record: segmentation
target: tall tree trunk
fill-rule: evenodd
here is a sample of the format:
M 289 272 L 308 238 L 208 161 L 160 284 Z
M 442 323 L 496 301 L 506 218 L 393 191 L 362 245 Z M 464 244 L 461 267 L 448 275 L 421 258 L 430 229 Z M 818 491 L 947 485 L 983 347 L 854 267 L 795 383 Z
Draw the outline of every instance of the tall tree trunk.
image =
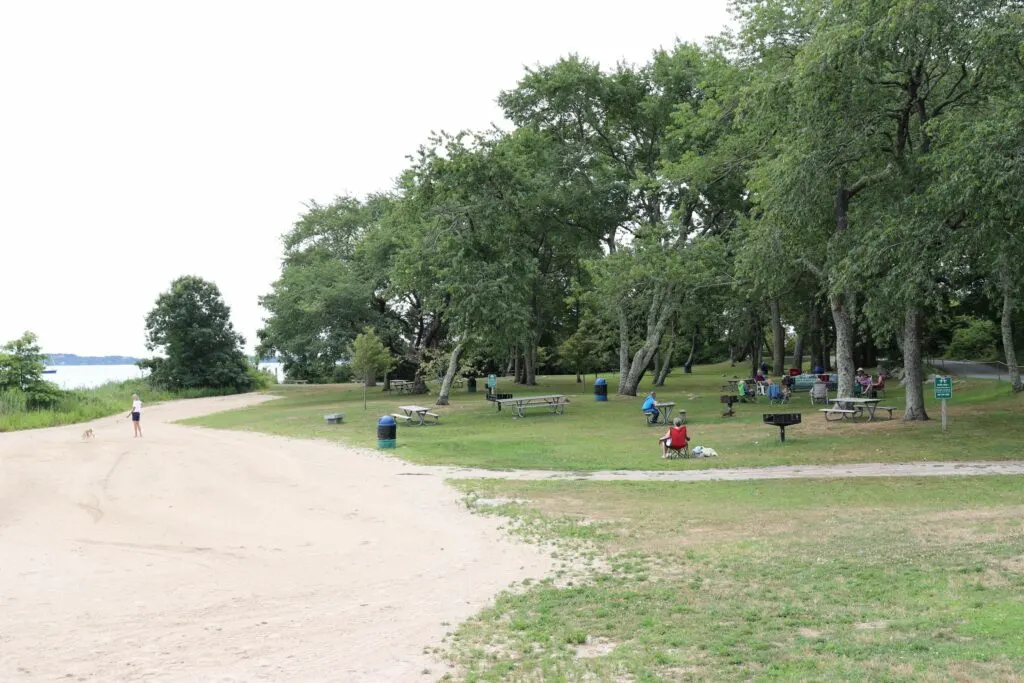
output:
M 781 320 L 781 306 L 778 298 L 773 298 L 770 303 L 772 322 L 771 320 L 773 335 L 773 374 L 777 376 L 785 374 L 785 332 Z
M 760 334 L 756 334 L 751 344 L 751 352 L 750 350 L 752 368 L 751 377 L 755 377 L 760 370 L 760 365 L 762 358 L 761 348 L 763 341 Z
M 691 344 L 690 352 L 686 361 L 684 364 L 684 373 L 689 374 L 691 373 L 699 338 L 700 330 L 699 326 L 695 326 Z M 732 358 L 732 348 L 730 344 L 730 361 Z
M 811 354 L 810 362 L 812 371 L 818 367 L 824 368 L 822 349 L 822 337 L 820 319 L 820 314 L 817 301 L 812 300 L 812 303 L 809 316 L 808 333 L 810 338 Z
M 505 371 L 503 376 L 512 376 L 515 368 L 515 364 L 517 355 L 514 347 L 509 348 L 509 354 L 507 363 Z
M 921 316 L 920 311 L 913 305 L 906 310 L 903 334 L 904 366 L 904 380 L 906 402 L 903 420 L 908 421 L 929 420 L 924 405 L 924 395 L 922 371 Z
M 670 339 L 664 352 L 659 354 L 661 362 L 660 367 L 656 369 L 654 377 L 654 386 L 658 387 L 662 387 L 671 369 L 675 342 L 674 334 Z
M 521 374 L 522 356 L 517 346 L 515 347 L 513 353 L 514 353 L 513 370 L 513 382 L 517 384 L 520 383 Z
M 619 337 L 620 387 L 623 380 L 627 377 L 629 369 L 629 353 L 630 339 L 628 321 L 625 310 L 624 304 L 620 304 L 617 313 L 619 329 Z
M 535 342 L 531 341 L 526 350 L 524 384 L 532 386 L 536 384 L 536 361 L 537 355 L 536 351 L 537 347 Z
M 851 312 L 847 309 L 849 297 L 843 294 L 832 294 L 829 298 L 836 334 L 836 344 L 835 349 L 838 368 L 838 382 L 837 397 L 854 397 L 854 376 L 853 343 L 854 333 Z M 825 364 L 827 370 L 830 358 L 827 358 Z
M 674 293 L 671 286 L 667 285 L 663 287 L 657 287 L 652 296 L 647 318 L 647 329 L 645 342 L 634 355 L 632 361 L 627 363 L 628 370 L 624 375 L 620 375 L 620 381 L 617 393 L 621 395 L 636 396 L 641 377 L 648 367 L 655 352 L 658 348 L 667 325 L 675 309 Z M 620 346 L 620 362 L 623 351 Z M 628 329 L 626 333 L 628 343 Z
M 654 386 L 659 386 L 657 383 L 657 378 L 661 375 L 662 362 L 661 364 L 662 352 L 660 348 L 654 352 L 653 365 Z
M 793 364 L 793 367 L 800 369 L 802 372 L 804 351 L 804 342 L 805 334 L 799 333 L 795 341 Z
M 448 367 L 441 385 L 438 396 L 436 401 L 436 405 L 449 405 L 449 400 L 450 388 L 454 377 L 457 372 L 459 359 L 464 347 L 464 343 L 458 343 L 452 351 Z
M 1007 365 L 1012 391 L 1016 393 L 1022 391 L 1022 386 L 1020 372 L 1014 348 L 1013 327 L 1012 318 L 1015 305 L 1013 289 L 1008 280 L 1004 277 L 1003 290 L 1003 306 L 1001 318 L 1001 329 L 1005 361 Z
M 428 390 L 426 385 L 426 381 L 423 375 L 423 366 L 421 365 L 416 371 L 414 376 L 412 393 L 417 394 L 426 394 Z

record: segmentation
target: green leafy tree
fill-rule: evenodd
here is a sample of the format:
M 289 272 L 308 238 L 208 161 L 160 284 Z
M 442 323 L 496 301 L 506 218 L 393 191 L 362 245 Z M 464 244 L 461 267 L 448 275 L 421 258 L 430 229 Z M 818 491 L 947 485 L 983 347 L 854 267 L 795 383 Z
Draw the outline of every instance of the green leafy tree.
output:
M 146 342 L 148 350 L 159 352 L 164 356 L 141 361 L 139 366 L 150 369 L 152 383 L 171 389 L 212 388 L 230 388 L 240 392 L 250 390 L 254 384 L 248 372 L 248 362 L 243 352 L 244 339 L 234 329 L 230 319 L 230 309 L 224 302 L 217 286 L 196 276 L 183 276 L 173 281 L 168 291 L 160 294 L 153 309 L 146 317 Z
M 47 357 L 41 352 L 37 336 L 30 332 L 25 332 L 20 338 L 11 341 L 0 347 L 0 391 L 12 391 L 24 394 L 25 406 L 29 409 L 37 409 L 50 407 L 58 401 L 63 393 L 57 386 L 42 379 L 42 374 L 45 368 Z
M 46 363 L 46 356 L 41 352 L 37 336 L 31 332 L 25 332 L 20 338 L 6 343 L 0 349 L 0 390 L 16 389 L 26 391 L 41 382 Z
M 378 377 L 388 372 L 395 367 L 395 359 L 377 335 L 373 328 L 367 327 L 359 334 L 354 339 L 349 350 L 351 359 L 350 364 L 357 377 L 361 378 L 366 386 L 374 386 Z

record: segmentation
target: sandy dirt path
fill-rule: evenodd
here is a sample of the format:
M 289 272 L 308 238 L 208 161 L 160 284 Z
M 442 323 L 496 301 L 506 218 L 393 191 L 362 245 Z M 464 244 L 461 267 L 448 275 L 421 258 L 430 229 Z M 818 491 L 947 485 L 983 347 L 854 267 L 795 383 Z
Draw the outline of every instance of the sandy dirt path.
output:
M 968 476 L 973 475 L 1024 475 L 1024 460 L 996 461 L 890 463 L 864 463 L 833 465 L 810 465 L 772 466 L 760 468 L 731 468 L 723 467 L 707 469 L 674 471 L 613 470 L 590 472 L 578 472 L 543 470 L 491 470 L 443 467 L 433 468 L 438 476 L 450 479 L 496 478 L 514 480 L 578 480 L 601 481 L 661 481 L 684 482 L 814 478 L 819 479 L 864 477 Z
M 440 476 L 407 476 L 426 472 L 391 458 L 326 443 L 171 425 L 166 421 L 243 406 L 263 399 L 253 395 L 175 402 L 147 408 L 144 417 L 145 439 L 131 440 L 131 426 L 123 416 L 94 421 L 95 441 L 81 441 L 82 425 L 0 435 L 0 681 L 433 681 L 446 670 L 424 652 L 514 581 L 547 574 L 553 562 L 535 547 L 515 543 L 497 528 L 502 520 L 469 514 Z

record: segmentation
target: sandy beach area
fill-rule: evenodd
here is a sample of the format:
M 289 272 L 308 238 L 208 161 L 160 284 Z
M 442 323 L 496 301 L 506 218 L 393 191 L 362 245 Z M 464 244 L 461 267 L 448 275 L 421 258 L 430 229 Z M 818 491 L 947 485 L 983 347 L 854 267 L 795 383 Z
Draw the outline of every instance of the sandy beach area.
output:
M 472 515 L 458 503 L 459 494 L 436 475 L 386 456 L 327 443 L 172 425 L 170 421 L 259 402 L 264 397 L 248 395 L 166 403 L 145 410 L 143 439 L 131 439 L 131 426 L 123 415 L 61 428 L 0 434 L 0 681 L 434 681 L 448 670 L 423 649 L 440 645 L 445 634 L 483 607 L 512 582 L 548 573 L 553 563 L 538 548 L 514 542 L 499 529 L 500 519 Z M 90 425 L 97 438 L 84 442 L 80 435 Z

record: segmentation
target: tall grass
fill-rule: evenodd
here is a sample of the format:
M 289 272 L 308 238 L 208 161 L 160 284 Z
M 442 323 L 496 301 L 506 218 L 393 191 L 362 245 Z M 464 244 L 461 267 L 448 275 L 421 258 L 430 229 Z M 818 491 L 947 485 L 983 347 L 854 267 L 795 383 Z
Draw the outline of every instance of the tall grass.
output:
M 27 410 L 25 394 L 19 391 L 0 391 L 0 432 L 48 427 L 82 422 L 123 412 L 127 413 L 131 406 L 131 395 L 136 392 L 147 403 L 186 398 L 195 398 L 235 393 L 229 389 L 213 389 L 169 391 L 153 387 L 144 379 L 135 379 L 119 382 L 110 382 L 94 388 L 67 391 L 52 408 L 40 410 Z

